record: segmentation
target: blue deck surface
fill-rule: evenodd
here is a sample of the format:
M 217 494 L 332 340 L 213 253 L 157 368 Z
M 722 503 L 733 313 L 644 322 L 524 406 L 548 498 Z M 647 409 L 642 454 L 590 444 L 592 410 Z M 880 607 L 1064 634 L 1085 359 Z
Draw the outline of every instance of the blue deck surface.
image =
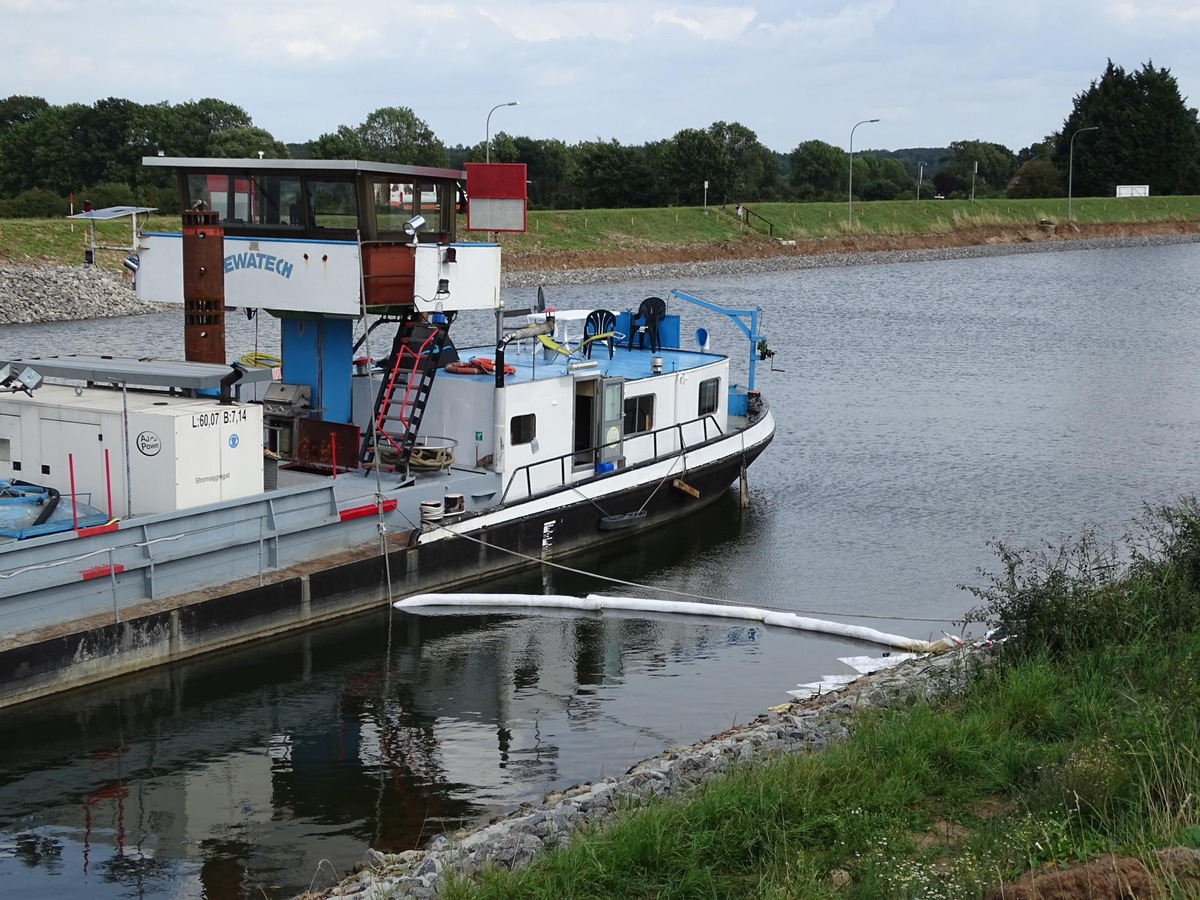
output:
M 515 342 L 506 349 L 504 361 L 515 368 L 516 372 L 505 377 L 506 384 L 527 382 L 560 377 L 569 372 L 579 375 L 597 371 L 605 377 L 618 376 L 631 380 L 651 376 L 651 357 L 661 358 L 664 373 L 691 369 L 715 362 L 722 358 L 720 354 L 670 349 L 662 349 L 655 353 L 636 347 L 631 350 L 624 346 L 617 346 L 611 360 L 606 346 L 594 344 L 590 360 L 579 351 L 566 356 L 556 351 L 546 352 L 542 344 L 534 340 L 526 339 L 519 348 Z M 494 345 L 457 348 L 460 360 L 465 363 L 475 356 L 493 360 L 496 355 Z M 491 375 L 465 375 L 441 372 L 438 377 L 471 378 L 493 380 Z M 575 367 L 590 362 L 595 366 L 568 369 L 568 365 Z

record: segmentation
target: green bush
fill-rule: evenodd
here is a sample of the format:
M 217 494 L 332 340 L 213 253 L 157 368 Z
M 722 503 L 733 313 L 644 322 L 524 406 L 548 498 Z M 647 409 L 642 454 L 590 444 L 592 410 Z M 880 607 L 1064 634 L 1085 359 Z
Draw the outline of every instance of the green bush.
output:
M 156 209 L 160 214 L 169 215 L 178 215 L 180 211 L 177 190 L 173 187 L 148 187 L 139 191 L 138 204 Z
M 1153 633 L 1160 641 L 1171 635 L 1191 633 L 1200 626 L 1200 606 L 1195 598 L 1200 586 L 1200 507 L 1195 498 L 1182 498 L 1173 506 L 1147 507 L 1134 532 L 1124 538 L 1124 552 L 1114 544 L 1102 545 L 1090 530 L 1073 545 L 1022 551 L 997 542 L 994 546 L 1004 566 L 1001 575 L 984 573 L 991 584 L 966 588 L 985 602 L 965 619 L 1002 629 L 1025 658 L 1040 653 L 1053 655 L 1140 643 Z
M 77 212 L 84 202 L 90 202 L 94 209 L 100 209 L 116 206 L 131 206 L 136 205 L 133 190 L 126 184 L 115 182 L 102 182 L 84 189 L 76 194 L 76 200 Z
M 67 199 L 45 189 L 35 188 L 23 192 L 11 198 L 0 198 L 0 218 L 61 218 L 69 213 L 69 203 Z

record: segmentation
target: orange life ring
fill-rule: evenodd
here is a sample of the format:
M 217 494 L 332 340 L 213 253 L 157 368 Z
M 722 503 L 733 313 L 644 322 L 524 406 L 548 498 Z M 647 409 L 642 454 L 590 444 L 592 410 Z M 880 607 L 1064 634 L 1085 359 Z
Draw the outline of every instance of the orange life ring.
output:
M 495 363 L 491 358 L 479 357 L 474 357 L 469 360 L 469 364 L 479 368 L 484 372 L 488 374 L 493 374 L 495 370 Z M 502 372 L 506 375 L 514 374 L 516 370 L 515 367 L 509 364 L 505 364 Z
M 450 373 L 457 374 L 486 374 L 484 369 L 480 366 L 469 363 L 457 362 L 445 365 L 445 370 Z

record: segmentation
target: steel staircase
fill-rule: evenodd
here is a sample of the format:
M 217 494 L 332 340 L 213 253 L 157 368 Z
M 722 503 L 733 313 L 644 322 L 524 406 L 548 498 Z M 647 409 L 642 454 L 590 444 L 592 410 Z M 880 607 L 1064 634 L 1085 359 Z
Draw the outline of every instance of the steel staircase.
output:
M 449 327 L 448 321 L 429 322 L 414 311 L 405 316 L 398 329 L 375 403 L 373 415 L 374 428 L 365 431 L 362 441 L 360 459 L 365 469 L 369 470 L 376 466 L 386 470 L 407 471 L 427 403 Z

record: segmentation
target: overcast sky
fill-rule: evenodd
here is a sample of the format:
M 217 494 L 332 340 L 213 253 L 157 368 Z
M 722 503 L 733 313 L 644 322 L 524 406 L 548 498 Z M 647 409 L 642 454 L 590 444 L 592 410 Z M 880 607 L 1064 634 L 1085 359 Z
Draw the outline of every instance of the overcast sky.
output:
M 301 142 L 361 121 L 379 106 L 410 106 L 447 145 L 480 143 L 491 107 L 515 99 L 521 104 L 492 114 L 490 131 L 575 142 L 600 139 L 636 145 L 720 121 L 741 122 L 771 149 L 785 152 L 814 137 L 845 148 L 857 120 L 880 118 L 854 132 L 855 150 L 937 146 L 964 139 L 995 141 L 1017 151 L 1061 127 L 1075 96 L 1101 75 L 1109 58 L 1129 71 L 1148 61 L 1171 70 L 1192 107 L 1200 101 L 1200 0 L 744 0 L 737 2 L 630 0 L 493 0 L 486 2 L 379 0 L 120 0 L 0 0 L 0 95 L 34 94 L 56 105 L 116 97 L 147 103 L 216 97 L 243 107 L 257 124 L 285 142 Z

